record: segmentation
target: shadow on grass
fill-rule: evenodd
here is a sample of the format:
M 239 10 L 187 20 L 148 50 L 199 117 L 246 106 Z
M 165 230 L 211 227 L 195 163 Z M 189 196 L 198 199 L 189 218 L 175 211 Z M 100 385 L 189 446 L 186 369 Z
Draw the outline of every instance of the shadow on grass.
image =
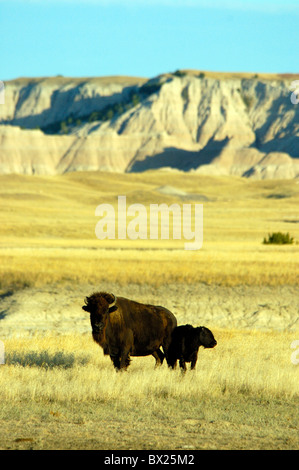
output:
M 66 353 L 62 352 L 50 353 L 46 350 L 43 351 L 29 351 L 24 353 L 16 351 L 9 352 L 6 354 L 5 363 L 8 365 L 19 365 L 25 367 L 39 367 L 47 369 L 59 368 L 64 369 L 72 368 L 75 364 L 80 365 L 86 365 L 90 360 L 86 357 L 77 357 L 72 353 Z
M 8 290 L 0 294 L 0 301 L 5 300 L 7 297 L 11 297 L 13 295 L 14 291 L 12 290 Z M 7 308 L 0 311 L 0 320 L 4 319 L 7 313 L 8 309 L 9 308 Z

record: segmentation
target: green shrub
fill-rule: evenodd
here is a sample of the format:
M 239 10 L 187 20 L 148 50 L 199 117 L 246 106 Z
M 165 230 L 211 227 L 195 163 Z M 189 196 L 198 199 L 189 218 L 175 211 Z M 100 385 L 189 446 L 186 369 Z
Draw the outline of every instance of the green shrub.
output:
M 58 121 L 42 127 L 41 130 L 47 134 L 68 134 L 73 127 L 82 125 L 80 124 L 91 123 L 97 121 L 107 121 L 111 120 L 115 117 L 121 115 L 125 112 L 135 107 L 152 94 L 157 92 L 162 88 L 163 83 L 159 78 L 151 80 L 139 87 L 134 87 L 129 95 L 121 101 L 113 104 L 108 105 L 98 111 L 94 111 L 87 115 L 81 115 L 80 119 L 76 119 L 72 112 L 68 117 L 67 115 L 63 121 Z M 184 74 L 180 74 L 178 75 L 183 76 Z
M 292 237 L 290 237 L 289 233 L 275 232 L 276 233 L 268 234 L 268 239 L 264 238 L 263 243 L 264 244 L 293 244 L 294 238 Z
M 62 121 L 60 124 L 60 130 L 62 134 L 67 134 L 68 132 L 68 127 L 65 121 Z
M 183 77 L 187 75 L 187 73 L 180 70 L 177 70 L 171 74 L 177 77 Z
M 135 94 L 132 95 L 132 103 L 133 107 L 137 106 L 140 102 L 140 97 L 139 95 L 135 93 Z
M 109 108 L 103 117 L 103 120 L 111 120 L 113 118 L 114 114 L 114 112 L 112 108 Z
M 88 119 L 89 122 L 93 122 L 99 120 L 99 113 L 95 111 L 91 113 Z
M 124 110 L 124 107 L 122 103 L 118 103 L 114 105 L 114 110 L 117 115 L 119 115 L 123 114 Z
M 145 98 L 151 95 L 151 94 L 159 92 L 159 91 L 161 88 L 163 83 L 157 80 L 149 80 L 148 82 L 144 84 L 139 88 L 139 92 L 143 98 Z

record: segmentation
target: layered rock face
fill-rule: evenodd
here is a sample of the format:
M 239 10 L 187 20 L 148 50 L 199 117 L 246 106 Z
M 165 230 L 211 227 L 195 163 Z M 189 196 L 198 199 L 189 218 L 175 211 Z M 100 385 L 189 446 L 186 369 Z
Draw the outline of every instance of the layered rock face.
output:
M 21 79 L 5 83 L 5 104 L 0 106 L 0 173 L 51 174 L 84 170 L 100 170 L 124 172 L 141 172 L 149 169 L 168 168 L 207 174 L 231 174 L 259 179 L 268 178 L 294 178 L 299 176 L 299 104 L 292 104 L 290 86 L 295 77 L 281 78 L 277 76 L 262 78 L 233 75 L 217 77 L 202 73 L 188 72 L 177 74 L 166 74 L 150 80 L 121 77 L 81 79 L 68 79 L 63 77 L 40 79 Z

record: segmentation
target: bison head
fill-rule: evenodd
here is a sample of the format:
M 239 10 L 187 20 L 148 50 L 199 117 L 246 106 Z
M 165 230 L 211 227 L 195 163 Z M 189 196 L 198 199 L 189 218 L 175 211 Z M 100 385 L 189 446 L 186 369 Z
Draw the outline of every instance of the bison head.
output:
M 196 328 L 198 335 L 200 343 L 204 348 L 214 348 L 217 344 L 217 342 L 214 337 L 212 332 L 207 328 L 203 326 L 199 326 L 201 327 Z
M 98 292 L 100 293 L 95 293 L 90 296 L 85 298 L 85 304 L 87 305 L 82 306 L 82 309 L 90 313 L 90 319 L 93 333 L 97 334 L 105 328 L 107 322 L 109 310 L 115 306 L 116 301 L 116 297 L 112 294 L 107 293 L 103 292 Z

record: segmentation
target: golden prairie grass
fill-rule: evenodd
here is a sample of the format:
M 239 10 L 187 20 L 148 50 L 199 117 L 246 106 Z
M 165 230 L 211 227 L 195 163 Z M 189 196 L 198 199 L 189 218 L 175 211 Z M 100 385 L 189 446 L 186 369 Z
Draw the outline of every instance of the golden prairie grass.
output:
M 132 283 L 153 286 L 166 285 L 171 282 L 186 285 L 198 282 L 227 285 L 248 284 L 258 286 L 298 285 L 298 244 L 280 247 L 262 245 L 263 236 L 275 231 L 288 232 L 299 241 L 299 187 L 295 181 L 250 181 L 239 178 L 209 177 L 187 174 L 160 172 L 149 172 L 136 175 L 118 175 L 99 173 L 77 173 L 52 177 L 0 176 L 0 221 L 1 227 L 0 250 L 0 281 L 2 291 L 31 286 L 85 283 L 96 285 L 103 281 L 126 285 Z M 179 370 L 169 371 L 166 364 L 155 370 L 153 357 L 133 358 L 127 373 L 116 373 L 110 361 L 88 335 L 70 334 L 37 334 L 28 338 L 12 336 L 5 339 L 6 364 L 0 366 L 1 400 L 1 448 L 30 448 L 43 449 L 82 448 L 117 449 L 278 448 L 291 449 L 298 448 L 298 367 L 291 363 L 291 342 L 297 338 L 289 332 L 222 330 L 211 326 L 219 345 L 213 350 L 200 350 L 196 372 L 183 375 Z M 196 252 L 185 252 L 182 240 L 157 241 L 97 240 L 95 236 L 95 208 L 102 203 L 109 203 L 116 207 L 118 195 L 127 195 L 127 204 L 174 203 L 201 202 L 196 199 L 185 199 L 157 192 L 157 188 L 169 184 L 188 193 L 204 196 L 204 240 L 202 249 Z
M 246 331 L 213 329 L 219 345 L 213 350 L 200 350 L 196 370 L 182 374 L 179 369 L 169 370 L 165 364 L 155 370 L 153 357 L 133 358 L 127 372 L 115 372 L 110 360 L 91 339 L 90 335 L 39 335 L 29 338 L 11 338 L 6 341 L 6 364 L 0 366 L 1 398 L 0 416 L 2 433 L 1 448 L 63 449 L 67 448 L 78 449 L 222 449 L 294 449 L 298 447 L 297 425 L 298 421 L 299 368 L 291 363 L 291 341 L 295 338 L 289 333 Z
M 193 254 L 180 250 L 145 249 L 141 251 L 130 249 L 90 249 L 82 247 L 74 248 L 67 247 L 42 249 L 38 248 L 24 249 L 0 249 L 1 263 L 1 289 L 12 287 L 37 286 L 59 282 L 85 282 L 98 284 L 103 281 L 113 282 L 117 281 L 120 285 L 145 283 L 154 286 L 162 285 L 169 282 L 188 283 L 203 282 L 209 284 L 217 284 L 231 286 L 239 284 L 256 285 L 273 285 L 296 284 L 298 280 L 298 262 L 297 258 L 299 247 L 277 247 L 257 248 L 249 245 L 245 246 L 234 244 L 233 249 L 223 246 L 209 244 L 209 249 L 203 249 Z M 163 270 L 160 269 L 163 262 Z
M 197 370 L 183 376 L 178 368 L 174 371 L 169 370 L 165 364 L 160 368 L 154 369 L 155 360 L 151 356 L 144 358 L 133 357 L 131 365 L 126 373 L 116 373 L 109 358 L 103 355 L 102 351 L 92 340 L 90 335 L 83 334 L 34 336 L 30 338 L 10 338 L 5 341 L 6 353 L 6 364 L 0 369 L 1 377 L 1 400 L 19 401 L 17 400 L 56 401 L 89 402 L 94 400 L 127 402 L 125 406 L 159 396 L 172 397 L 180 400 L 191 399 L 209 395 L 214 397 L 243 394 L 264 398 L 299 398 L 299 369 L 291 361 L 291 343 L 294 339 L 294 333 L 229 330 L 213 329 L 213 331 L 218 341 L 217 347 L 211 350 L 200 349 Z
M 1 226 L 0 253 L 1 258 L 0 279 L 2 288 L 40 285 L 55 282 L 98 282 L 104 279 L 121 283 L 145 282 L 155 286 L 168 282 L 194 282 L 217 283 L 224 285 L 248 284 L 253 285 L 298 284 L 299 236 L 299 187 L 295 181 L 250 181 L 239 178 L 204 177 L 193 174 L 171 174 L 160 172 L 148 172 L 143 174 L 120 175 L 97 173 L 77 173 L 52 177 L 1 176 L 0 202 L 1 206 L 0 220 Z M 184 240 L 97 240 L 95 233 L 96 222 L 95 209 L 102 202 L 111 204 L 117 209 L 117 195 L 127 195 L 127 206 L 133 203 L 141 203 L 148 207 L 150 203 L 199 203 L 192 195 L 204 197 L 203 248 L 193 252 L 184 250 Z M 295 239 L 295 244 L 286 246 L 266 246 L 261 243 L 266 234 L 275 231 L 289 232 Z M 175 188 L 186 191 L 191 197 L 182 199 L 178 196 L 158 193 L 157 188 L 170 183 Z

